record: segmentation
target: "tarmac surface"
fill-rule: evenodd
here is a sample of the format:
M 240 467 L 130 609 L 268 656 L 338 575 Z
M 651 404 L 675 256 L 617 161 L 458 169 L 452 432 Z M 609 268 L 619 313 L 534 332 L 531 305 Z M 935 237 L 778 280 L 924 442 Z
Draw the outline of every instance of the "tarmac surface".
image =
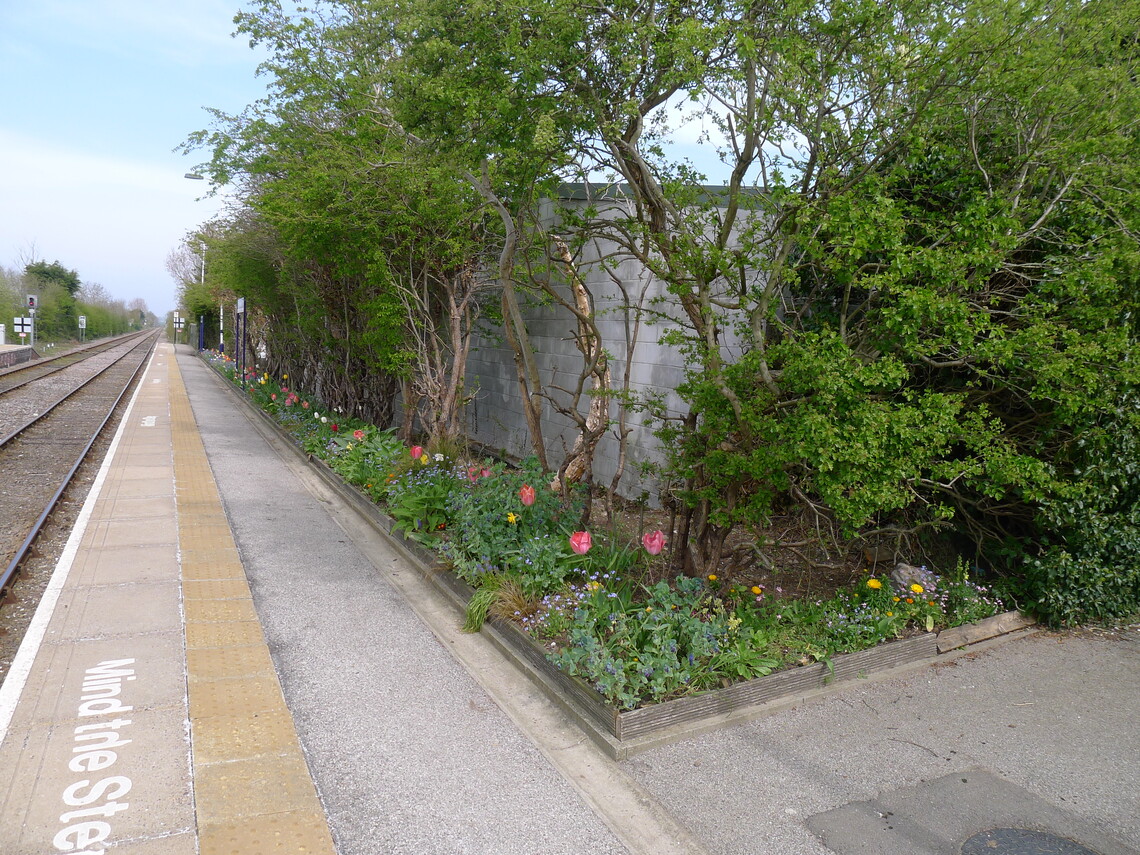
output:
M 777 853 L 789 855 L 840 853 L 958 853 L 971 836 L 998 828 L 1031 829 L 1043 840 L 1067 840 L 1103 855 L 1140 851 L 1140 631 L 1034 635 L 977 648 L 937 667 L 917 666 L 883 679 L 841 686 L 824 698 L 617 762 L 608 759 L 479 637 L 458 632 L 456 617 L 406 563 L 234 400 L 212 372 L 186 352 L 178 359 L 286 698 L 341 855 L 387 852 L 442 853 Z M 1025 835 L 995 835 L 986 842 L 987 852 L 1067 852 L 1026 848 Z

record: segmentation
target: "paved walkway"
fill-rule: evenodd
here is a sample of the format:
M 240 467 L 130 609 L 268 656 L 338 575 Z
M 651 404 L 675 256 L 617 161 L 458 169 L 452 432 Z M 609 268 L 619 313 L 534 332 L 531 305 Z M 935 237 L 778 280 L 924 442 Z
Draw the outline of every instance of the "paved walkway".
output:
M 114 851 L 162 855 L 240 853 L 333 853 L 331 837 L 257 621 L 247 585 L 170 346 L 160 344 L 137 388 L 0 694 L 0 851 L 5 854 Z

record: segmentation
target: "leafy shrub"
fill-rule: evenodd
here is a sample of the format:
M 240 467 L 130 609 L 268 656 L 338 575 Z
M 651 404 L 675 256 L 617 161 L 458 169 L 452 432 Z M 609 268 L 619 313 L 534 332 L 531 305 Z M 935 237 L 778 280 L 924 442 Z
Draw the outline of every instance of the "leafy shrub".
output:
M 395 526 L 414 539 L 427 544 L 432 544 L 438 541 L 449 520 L 448 510 L 453 492 L 459 488 L 460 482 L 455 470 L 445 459 L 437 460 L 428 457 L 426 463 L 416 458 L 402 472 L 394 473 L 381 491 L 389 514 L 393 517 Z
M 589 588 L 587 595 L 579 601 L 566 627 L 567 643 L 550 658 L 560 667 L 589 681 L 608 701 L 623 709 L 631 709 L 646 701 L 659 701 L 674 695 L 718 685 L 721 678 L 746 679 L 770 673 L 780 661 L 766 653 L 766 642 L 761 631 L 740 631 L 742 620 L 729 612 L 721 600 L 709 594 L 700 580 L 681 576 L 672 586 L 663 581 L 637 594 L 617 583 L 615 591 L 602 584 Z M 558 619 L 550 625 L 560 627 Z
M 1044 503 L 1038 517 L 1045 545 L 1039 554 L 1025 558 L 1029 606 L 1042 621 L 1054 626 L 1069 626 L 1092 621 L 1107 622 L 1140 616 L 1140 413 L 1134 396 L 1127 396 L 1116 410 L 1097 420 L 1084 430 L 1071 451 L 1074 478 L 1063 495 Z
M 569 550 L 567 538 L 580 513 L 580 499 L 564 505 L 560 497 L 544 485 L 546 480 L 535 459 L 529 459 L 516 470 L 500 464 L 489 466 L 471 466 L 459 474 L 457 488 L 451 492 L 447 509 L 450 521 L 448 539 L 442 550 L 459 576 L 470 584 L 478 585 L 485 574 L 495 572 L 508 573 L 517 579 L 528 595 L 539 597 L 562 586 L 569 576 L 582 573 L 582 562 Z M 534 488 L 534 504 L 524 505 L 520 493 L 524 487 Z

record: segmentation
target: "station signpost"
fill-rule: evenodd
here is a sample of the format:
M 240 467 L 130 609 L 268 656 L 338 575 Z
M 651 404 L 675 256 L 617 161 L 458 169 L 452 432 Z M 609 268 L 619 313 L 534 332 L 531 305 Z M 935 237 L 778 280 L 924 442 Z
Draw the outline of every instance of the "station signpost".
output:
M 31 317 L 14 317 L 14 330 L 20 337 L 22 344 L 24 338 L 28 336 L 33 330 L 33 323 Z M 34 338 L 33 343 L 34 346 Z
M 246 351 L 247 333 L 247 324 L 245 302 L 245 297 L 239 297 L 236 302 L 235 319 L 235 345 L 238 367 L 241 378 L 241 385 L 244 390 L 245 384 Z

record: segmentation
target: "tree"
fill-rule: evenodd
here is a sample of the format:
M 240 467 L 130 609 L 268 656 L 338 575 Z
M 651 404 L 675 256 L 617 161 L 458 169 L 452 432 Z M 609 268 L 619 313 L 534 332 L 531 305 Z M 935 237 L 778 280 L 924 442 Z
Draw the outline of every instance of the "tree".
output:
M 59 285 L 73 298 L 77 295 L 82 285 L 78 275 L 77 271 L 64 268 L 57 260 L 49 264 L 44 261 L 37 261 L 27 264 L 25 268 L 25 274 L 35 282 Z
M 274 291 L 350 333 L 345 358 L 366 341 L 392 345 L 370 368 L 398 373 L 423 316 L 449 303 L 449 285 L 471 259 L 495 271 L 503 334 L 512 347 L 528 425 L 544 466 L 543 406 L 577 415 L 582 396 L 606 403 L 608 359 L 573 252 L 593 235 L 619 248 L 606 266 L 633 259 L 663 283 L 668 297 L 650 306 L 624 291 L 630 318 L 652 314 L 672 327 L 666 338 L 688 361 L 682 415 L 656 408 L 667 461 L 661 473 L 686 508 L 677 553 L 690 569 L 715 566 L 733 525 L 764 526 L 776 508 L 802 507 L 827 542 L 853 536 L 902 540 L 918 550 L 927 532 L 952 527 L 992 561 L 1018 553 L 1017 542 L 1041 545 L 1058 501 L 1107 488 L 1087 480 L 1080 444 L 1121 422 L 1136 383 L 1136 218 L 1137 6 L 1062 0 L 913 3 L 908 0 L 741 4 L 722 2 L 584 4 L 577 0 L 513 0 L 497 4 L 350 0 L 322 3 L 293 18 L 271 0 L 238 18 L 242 32 L 271 48 L 274 95 L 195 141 L 212 146 L 215 181 L 241 176 L 252 209 L 278 242 L 282 261 Z M 579 382 L 561 390 L 541 378 L 520 308 L 528 297 L 560 308 L 583 356 Z M 684 98 L 706 124 L 729 177 L 720 188 L 667 150 L 674 107 Z M 577 218 L 542 221 L 536 204 L 559 180 L 609 173 L 621 185 Z M 592 410 L 578 419 L 583 461 L 609 417 Z M 401 194 L 412 186 L 432 203 L 412 220 Z M 463 225 L 453 233 L 441 227 L 441 210 Z M 462 336 L 448 344 L 454 357 L 463 354 Z

